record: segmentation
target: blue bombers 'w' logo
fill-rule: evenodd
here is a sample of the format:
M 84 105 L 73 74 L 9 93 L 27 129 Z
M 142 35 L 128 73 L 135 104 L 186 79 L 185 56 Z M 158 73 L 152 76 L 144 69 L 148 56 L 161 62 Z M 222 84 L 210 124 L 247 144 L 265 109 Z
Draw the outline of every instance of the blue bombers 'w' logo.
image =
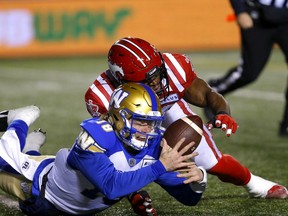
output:
M 129 94 L 121 89 L 117 90 L 112 94 L 110 102 L 110 106 L 112 106 L 116 109 L 118 109 L 119 108 L 121 103 Z

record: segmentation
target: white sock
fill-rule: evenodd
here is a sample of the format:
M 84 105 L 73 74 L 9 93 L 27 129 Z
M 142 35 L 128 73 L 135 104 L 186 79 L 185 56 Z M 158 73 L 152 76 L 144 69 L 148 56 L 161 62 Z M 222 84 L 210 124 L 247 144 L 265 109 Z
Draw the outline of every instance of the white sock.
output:
M 251 197 L 254 197 L 265 198 L 269 190 L 275 185 L 278 185 L 272 181 L 266 180 L 258 176 L 256 176 L 251 173 L 251 178 L 247 185 L 244 186 L 245 188 L 248 192 Z

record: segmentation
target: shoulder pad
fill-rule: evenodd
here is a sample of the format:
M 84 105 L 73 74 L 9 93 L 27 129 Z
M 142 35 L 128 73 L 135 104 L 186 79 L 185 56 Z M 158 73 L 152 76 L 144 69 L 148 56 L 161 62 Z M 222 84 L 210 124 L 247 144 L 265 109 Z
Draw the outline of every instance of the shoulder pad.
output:
M 117 138 L 115 133 L 112 127 L 107 121 L 99 119 L 100 118 L 89 118 L 91 119 L 84 120 L 80 125 L 94 140 L 100 148 L 102 148 L 106 150 L 113 146 Z
M 189 57 L 183 54 L 178 54 L 164 53 L 163 56 L 163 58 L 168 67 L 170 68 L 172 73 L 179 79 L 177 80 L 183 80 L 181 84 L 186 87 L 188 87 L 197 76 L 197 75 L 193 66 L 192 62 L 191 62 Z M 169 75 L 169 71 L 168 69 L 168 73 Z

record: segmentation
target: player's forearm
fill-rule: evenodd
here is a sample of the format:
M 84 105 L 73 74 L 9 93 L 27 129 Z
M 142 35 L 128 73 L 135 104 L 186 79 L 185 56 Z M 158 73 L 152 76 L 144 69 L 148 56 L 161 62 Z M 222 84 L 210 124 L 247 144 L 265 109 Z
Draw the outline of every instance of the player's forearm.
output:
M 104 153 L 94 153 L 86 151 L 76 147 L 74 147 L 71 151 L 67 159 L 68 164 L 73 168 L 80 171 L 91 183 L 109 199 L 114 199 L 119 198 L 125 196 L 142 188 L 154 181 L 162 174 L 166 172 L 166 170 L 162 163 L 158 161 L 151 165 L 134 171 L 123 172 L 115 169 L 114 165 Z
M 114 170 L 113 173 L 110 178 L 105 179 L 104 182 L 106 182 L 103 188 L 103 194 L 109 198 L 109 199 L 113 199 L 125 196 L 129 194 L 139 190 L 144 187 L 153 182 L 162 174 L 166 172 L 165 168 L 164 167 L 161 163 L 162 162 L 158 161 L 150 166 L 149 166 L 133 171 L 125 172 L 121 172 Z
M 207 105 L 211 110 L 214 114 L 219 114 L 217 113 L 223 112 L 228 113 L 226 114 L 230 115 L 230 107 L 228 103 L 224 97 L 218 93 L 216 92 L 211 92 L 207 97 Z

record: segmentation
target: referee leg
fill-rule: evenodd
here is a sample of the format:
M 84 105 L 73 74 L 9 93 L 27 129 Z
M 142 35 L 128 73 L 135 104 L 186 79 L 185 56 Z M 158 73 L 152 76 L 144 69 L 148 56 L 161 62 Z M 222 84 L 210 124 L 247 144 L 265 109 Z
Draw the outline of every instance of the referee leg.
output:
M 273 43 L 272 37 L 273 33 L 273 29 L 266 28 L 259 24 L 254 27 L 249 29 L 241 30 L 241 57 L 242 62 L 240 62 L 240 65 L 229 70 L 227 75 L 222 78 L 214 80 L 210 80 L 209 83 L 215 90 L 221 94 L 225 94 L 251 83 L 256 80 L 267 62 L 273 47 Z
M 288 34 L 288 23 L 286 23 L 278 26 L 277 30 L 277 34 L 276 41 L 283 53 L 285 57 L 285 60 L 288 68 L 288 40 L 287 42 Z M 287 78 L 287 83 L 285 97 L 285 103 L 283 117 L 280 126 L 279 135 L 282 136 L 288 136 L 288 80 Z

